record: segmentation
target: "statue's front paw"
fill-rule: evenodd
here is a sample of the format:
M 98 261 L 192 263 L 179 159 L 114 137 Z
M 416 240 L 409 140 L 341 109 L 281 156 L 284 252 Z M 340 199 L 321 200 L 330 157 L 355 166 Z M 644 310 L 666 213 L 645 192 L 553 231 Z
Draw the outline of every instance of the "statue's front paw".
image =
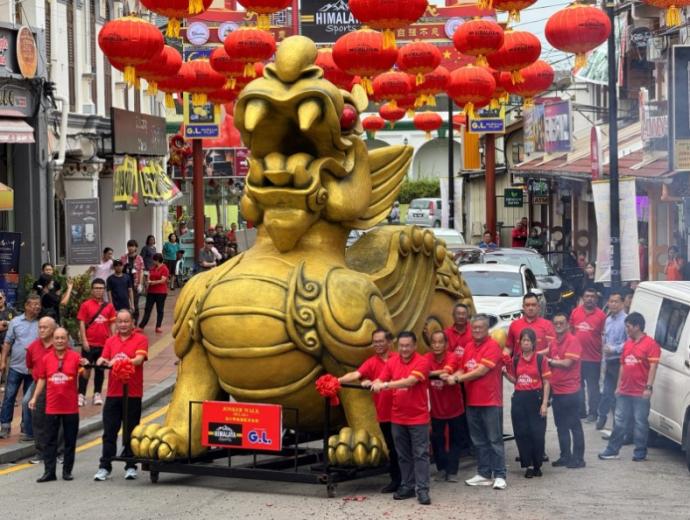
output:
M 364 429 L 353 429 L 349 427 L 342 428 L 338 435 L 334 435 L 329 438 L 328 446 L 328 455 L 330 464 L 344 466 L 356 466 L 363 467 L 380 465 L 385 458 L 383 444 L 380 439 L 375 436 L 371 435 Z
M 184 440 L 172 427 L 168 427 L 158 424 L 151 424 L 147 425 L 138 425 L 132 432 L 130 444 L 134 455 L 138 457 L 163 460 L 171 460 L 175 458 L 184 444 Z

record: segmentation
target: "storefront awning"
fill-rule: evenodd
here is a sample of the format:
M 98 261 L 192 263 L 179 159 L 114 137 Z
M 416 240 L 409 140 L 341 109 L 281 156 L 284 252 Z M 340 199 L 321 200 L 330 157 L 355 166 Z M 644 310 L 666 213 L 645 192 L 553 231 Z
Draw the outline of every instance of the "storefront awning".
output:
M 21 119 L 0 119 L 0 143 L 15 143 L 19 144 L 30 143 L 34 143 L 34 128 Z

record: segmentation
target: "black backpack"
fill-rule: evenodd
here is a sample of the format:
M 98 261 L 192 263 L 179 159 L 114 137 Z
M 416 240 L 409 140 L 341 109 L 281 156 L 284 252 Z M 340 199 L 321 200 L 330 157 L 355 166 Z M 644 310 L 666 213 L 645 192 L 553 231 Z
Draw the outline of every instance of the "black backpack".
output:
M 539 377 L 542 381 L 542 388 L 543 386 L 542 368 L 543 360 L 543 354 L 537 354 L 537 365 Z M 519 362 L 520 354 L 518 354 L 513 357 L 513 364 L 514 374 L 516 377 L 517 371 L 517 367 Z

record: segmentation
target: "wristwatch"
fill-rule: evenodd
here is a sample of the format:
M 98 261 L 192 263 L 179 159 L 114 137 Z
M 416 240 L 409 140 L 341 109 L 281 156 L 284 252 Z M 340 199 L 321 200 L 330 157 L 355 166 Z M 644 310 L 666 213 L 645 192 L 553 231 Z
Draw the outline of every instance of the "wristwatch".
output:
M 645 385 L 645 390 L 647 390 L 651 392 L 653 390 L 653 386 L 651 385 Z

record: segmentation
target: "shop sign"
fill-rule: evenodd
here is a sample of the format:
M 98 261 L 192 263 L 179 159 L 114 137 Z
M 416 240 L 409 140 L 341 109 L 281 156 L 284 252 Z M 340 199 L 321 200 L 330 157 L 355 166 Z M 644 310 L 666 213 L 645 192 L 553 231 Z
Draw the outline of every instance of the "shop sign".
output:
M 98 263 L 101 257 L 99 202 L 97 198 L 88 199 L 65 199 L 65 212 L 67 247 L 67 265 L 93 265 Z
M 220 106 L 212 103 L 207 103 L 202 106 L 194 106 L 191 101 L 191 96 L 185 92 L 183 96 L 184 134 L 186 139 L 201 139 L 216 138 L 220 136 L 221 113 Z
M 163 166 L 163 160 L 156 158 L 146 158 L 139 160 L 138 174 L 139 178 L 140 193 L 145 205 L 165 205 L 169 204 L 175 199 L 179 197 L 181 193 L 179 189 L 168 176 Z
M 32 117 L 34 100 L 31 92 L 24 86 L 17 84 L 6 84 L 0 87 L 0 116 L 5 117 Z
M 165 157 L 168 152 L 168 144 L 166 136 L 166 125 L 165 118 L 115 108 L 111 108 L 111 125 L 113 153 L 143 156 L 152 156 Z
M 34 77 L 37 71 L 38 59 L 38 50 L 34 36 L 29 27 L 23 26 L 18 31 L 17 35 L 16 56 L 20 72 L 23 77 L 29 79 Z
M 195 45 L 203 45 L 208 42 L 210 35 L 210 31 L 208 25 L 200 21 L 196 21 L 191 23 L 187 29 L 186 35 L 189 42 Z
M 567 152 L 571 151 L 571 108 L 570 101 L 565 101 L 551 103 L 544 106 L 544 149 L 546 153 L 550 153 Z
M 504 190 L 504 207 L 519 208 L 523 208 L 523 190 L 520 188 L 508 188 Z
M 477 111 L 476 117 L 470 117 L 469 119 L 468 132 L 478 134 L 503 134 L 505 131 L 505 108 L 502 106 L 500 110 L 486 110 L 486 109 Z
M 317 0 L 302 0 L 300 8 L 301 18 L 301 33 L 318 43 L 333 43 L 342 35 L 359 29 L 361 24 L 351 13 L 347 0 L 333 0 L 329 1 Z
M 0 70 L 6 74 L 3 75 L 14 74 L 21 74 L 17 60 L 17 54 L 16 50 L 17 46 L 17 31 L 12 29 L 0 27 Z
M 130 210 L 137 209 L 139 204 L 139 187 L 137 169 L 137 160 L 133 157 L 126 155 L 122 156 L 114 156 L 113 161 L 114 166 L 113 181 L 113 206 L 115 210 Z
M 6 303 L 9 307 L 13 307 L 17 302 L 17 292 L 20 280 L 19 271 L 19 263 L 21 243 L 21 233 L 0 231 L 0 289 L 5 293 L 6 299 Z
M 680 45 L 673 45 L 672 50 L 672 57 L 671 76 L 669 82 L 669 93 L 668 97 L 670 101 L 669 112 L 670 123 L 669 156 L 672 162 L 671 166 L 672 170 L 690 171 L 690 105 L 688 95 L 688 89 L 690 85 L 690 78 L 688 72 L 690 64 L 690 46 Z
M 249 450 L 278 451 L 282 450 L 282 405 L 210 401 L 204 401 L 202 405 L 202 435 L 201 442 L 202 446 Z
M 528 179 L 528 186 L 531 193 L 531 198 L 532 204 L 537 205 L 544 205 L 549 203 L 549 188 L 548 181 L 541 179 Z
M 525 154 L 528 156 L 537 153 L 544 153 L 544 137 L 545 133 L 544 122 L 544 105 L 538 104 L 530 107 L 525 107 L 523 112 L 524 116 L 524 140 Z
M 645 144 L 653 140 L 666 139 L 669 131 L 668 102 L 664 100 L 650 102 L 647 88 L 640 88 L 638 97 L 639 113 L 639 117 L 641 124 L 641 139 Z

